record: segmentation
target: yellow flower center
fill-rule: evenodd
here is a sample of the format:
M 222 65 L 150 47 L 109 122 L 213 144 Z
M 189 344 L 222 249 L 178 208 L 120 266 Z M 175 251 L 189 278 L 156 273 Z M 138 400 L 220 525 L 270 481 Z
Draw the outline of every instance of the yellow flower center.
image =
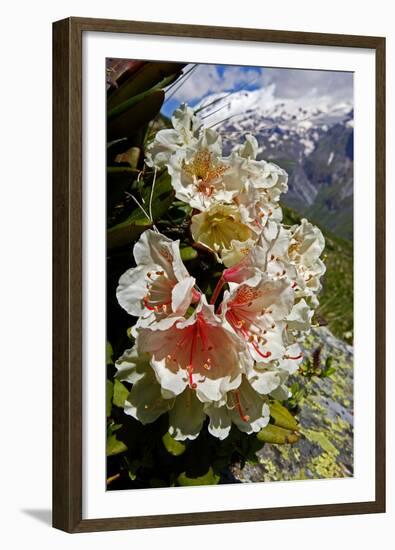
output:
M 301 246 L 301 244 L 300 242 L 296 242 L 292 244 L 291 244 L 288 249 L 288 254 L 291 256 L 294 252 L 298 252 Z
M 208 196 L 209 196 L 213 193 L 214 187 L 213 183 L 222 177 L 223 173 L 227 170 L 227 167 L 215 161 L 213 155 L 206 149 L 202 149 L 196 153 L 190 162 L 183 162 L 183 168 L 186 173 L 192 177 L 197 186 L 198 191 Z

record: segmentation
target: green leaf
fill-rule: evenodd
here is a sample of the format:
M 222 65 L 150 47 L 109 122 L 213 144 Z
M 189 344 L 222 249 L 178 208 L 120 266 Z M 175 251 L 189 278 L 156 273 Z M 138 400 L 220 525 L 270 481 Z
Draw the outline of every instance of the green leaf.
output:
M 108 340 L 106 343 L 106 365 L 112 365 L 113 363 L 113 349 L 111 344 Z
M 154 62 L 145 64 L 114 91 L 108 99 L 108 109 L 111 110 L 128 99 L 142 93 L 147 91 L 156 86 L 166 87 L 179 76 L 184 64 L 166 62 L 162 63 Z
M 185 261 L 189 261 L 197 258 L 198 254 L 196 250 L 192 247 L 188 246 L 180 249 L 181 258 L 185 263 Z
M 215 474 L 211 466 L 210 467 L 207 473 L 201 476 L 193 478 L 187 476 L 185 472 L 180 474 L 177 479 L 178 483 L 182 486 L 188 486 L 211 485 L 215 485 L 219 483 L 220 477 L 219 475 Z
M 109 434 L 115 433 L 115 432 L 120 430 L 123 426 L 122 424 L 114 424 L 116 423 L 112 424 L 111 425 L 109 430 Z
M 117 114 L 112 113 L 108 120 L 107 131 L 107 141 L 112 141 L 135 134 L 138 128 L 146 124 L 156 117 L 160 110 L 164 101 L 165 96 L 163 90 L 156 90 L 139 95 L 127 102 L 127 109 Z
M 107 245 L 109 249 L 120 247 L 133 242 L 137 240 L 141 233 L 152 226 L 151 222 L 137 206 L 130 216 L 122 222 L 108 229 L 107 234 Z M 171 179 L 168 173 L 164 172 L 156 179 L 152 201 L 152 215 L 155 220 L 161 217 L 167 211 L 173 200 L 174 194 L 171 184 Z M 145 203 L 145 206 L 148 210 L 151 191 L 151 185 L 148 185 L 142 190 Z
M 107 439 L 107 447 L 106 452 L 107 456 L 113 456 L 121 453 L 126 451 L 128 449 L 127 448 L 126 444 L 122 441 L 118 440 L 115 434 L 111 434 Z
M 129 394 L 129 390 L 117 379 L 116 378 L 114 382 L 113 399 L 113 404 L 121 408 L 123 408 L 125 401 L 127 398 Z
M 165 171 L 156 178 L 153 195 L 152 196 L 152 215 L 154 220 L 156 220 L 166 213 L 173 201 L 174 197 L 174 191 L 171 184 L 171 178 L 167 171 Z M 151 194 L 152 184 L 147 184 L 143 190 L 143 194 L 146 205 L 149 205 Z
M 186 448 L 186 444 L 176 440 L 172 438 L 172 437 L 168 431 L 162 438 L 162 440 L 163 444 L 167 451 L 169 453 L 174 456 L 179 456 L 183 454 L 185 452 Z
M 274 401 L 270 406 L 270 415 L 274 420 L 274 425 L 293 431 L 298 431 L 298 424 L 295 419 L 293 415 L 283 406 L 277 401 Z
M 323 372 L 322 377 L 328 377 L 335 373 L 336 372 L 336 368 L 332 367 L 333 368 L 325 369 Z
M 325 367 L 329 369 L 332 365 L 333 361 L 333 357 L 331 356 L 330 356 L 326 359 L 325 363 Z
M 108 249 L 114 249 L 136 241 L 138 238 L 144 231 L 152 226 L 151 221 L 147 218 L 136 220 L 132 215 L 122 222 L 107 230 L 107 245 Z
M 113 393 L 113 384 L 110 380 L 106 380 L 106 416 L 109 417 L 111 416 L 112 403 Z
M 108 166 L 107 169 L 107 176 L 116 175 L 123 174 L 121 175 L 137 176 L 140 172 L 140 171 L 136 169 L 129 166 L 126 166 L 122 165 L 120 166 Z
M 272 424 L 268 424 L 268 425 L 257 433 L 258 440 L 269 443 L 280 444 L 292 444 L 297 442 L 300 438 L 299 434 L 294 433 L 291 431 Z
M 151 89 L 163 89 L 169 86 L 175 82 L 179 77 L 183 75 L 182 71 L 179 71 L 164 78 L 157 84 Z
M 145 101 L 148 96 L 152 95 L 153 92 L 158 91 L 163 92 L 163 88 L 164 88 L 173 82 L 179 77 L 181 73 L 178 73 L 164 79 L 159 83 L 155 86 L 148 90 L 136 95 L 130 97 L 123 102 L 108 111 L 108 120 L 110 121 L 115 118 L 134 107 L 140 103 Z
M 137 471 L 141 465 L 141 461 L 138 459 L 129 460 L 127 457 L 124 457 L 125 462 L 126 462 L 128 473 L 129 478 L 134 482 L 137 476 Z
M 322 377 L 327 377 L 331 376 L 335 371 L 336 373 L 336 368 L 332 366 L 333 361 L 333 357 L 331 356 L 329 356 L 326 360 L 324 369 L 323 370 L 321 374 Z
M 110 213 L 125 197 L 125 193 L 131 191 L 133 183 L 137 175 L 137 171 L 129 170 L 125 167 L 115 168 L 117 167 L 107 167 L 107 212 Z
M 128 111 L 137 106 L 153 94 L 153 90 L 148 90 L 134 96 L 129 97 L 128 99 L 112 109 L 108 111 L 107 116 L 108 122 L 110 122 L 118 117 L 127 111 Z

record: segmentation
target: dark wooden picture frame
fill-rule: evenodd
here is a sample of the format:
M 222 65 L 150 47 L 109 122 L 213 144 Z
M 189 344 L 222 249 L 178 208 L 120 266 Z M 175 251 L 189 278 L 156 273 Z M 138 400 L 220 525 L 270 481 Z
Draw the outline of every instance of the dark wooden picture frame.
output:
M 54 328 L 53 339 L 53 526 L 68 532 L 79 532 L 252 521 L 385 512 L 385 38 L 379 37 L 327 34 L 141 22 L 74 18 L 54 22 L 53 29 L 53 321 Z M 82 270 L 82 34 L 87 31 L 139 34 L 295 44 L 374 49 L 376 58 L 376 325 L 376 382 L 375 501 L 364 502 L 180 514 L 92 519 L 82 519 Z

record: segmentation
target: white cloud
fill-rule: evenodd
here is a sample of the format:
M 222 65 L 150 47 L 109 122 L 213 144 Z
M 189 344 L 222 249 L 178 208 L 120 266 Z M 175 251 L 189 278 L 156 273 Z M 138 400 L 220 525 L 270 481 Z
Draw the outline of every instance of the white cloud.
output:
M 322 71 L 317 70 L 295 69 L 285 69 L 267 68 L 262 73 L 262 85 L 275 84 L 275 95 L 285 98 L 290 98 L 295 99 L 299 97 L 332 97 L 334 101 L 352 101 L 353 91 L 353 74 L 348 72 Z
M 223 68 L 222 75 L 215 65 L 206 65 L 200 64 L 182 86 L 174 93 L 173 98 L 181 102 L 191 102 L 199 100 L 210 94 L 224 92 L 236 89 L 241 90 L 251 85 L 261 88 L 265 88 L 272 85 L 275 97 L 294 99 L 302 98 L 306 100 L 309 97 L 314 98 L 327 97 L 336 102 L 343 101 L 351 102 L 353 93 L 353 77 L 352 73 L 298 69 L 256 68 L 249 67 L 227 66 Z
M 252 82 L 259 83 L 262 76 L 261 71 L 253 68 L 246 68 L 234 66 L 225 67 L 222 76 L 215 65 L 207 65 L 199 64 L 191 75 L 179 89 L 174 93 L 173 98 L 182 101 L 188 102 L 202 98 L 210 94 L 232 90 L 236 88 L 240 89 L 244 86 L 248 85 Z

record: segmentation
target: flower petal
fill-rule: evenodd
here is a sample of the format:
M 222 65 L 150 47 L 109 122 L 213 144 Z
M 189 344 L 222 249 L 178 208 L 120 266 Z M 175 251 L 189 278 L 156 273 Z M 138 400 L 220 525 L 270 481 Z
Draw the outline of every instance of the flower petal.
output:
M 290 313 L 287 318 L 288 329 L 293 330 L 306 331 L 310 329 L 312 316 L 314 315 L 314 310 L 310 309 L 305 300 L 301 299 L 294 305 Z
M 270 393 L 270 396 L 274 399 L 279 401 L 283 401 L 287 399 L 292 395 L 291 393 L 285 385 L 281 385 L 278 387 Z
M 115 366 L 117 369 L 117 373 L 115 377 L 121 381 L 125 381 L 133 384 L 137 382 L 146 375 L 147 369 L 149 366 L 149 354 L 139 354 L 135 345 L 133 348 L 125 350 L 121 357 L 115 362 Z
M 172 278 L 174 277 L 172 266 L 173 259 L 172 248 L 173 241 L 161 234 L 149 229 L 143 232 L 139 239 L 134 246 L 133 253 L 137 265 L 158 266 L 166 271 L 167 275 Z
M 279 367 L 286 371 L 290 374 L 294 374 L 298 369 L 303 360 L 303 354 L 300 347 L 298 343 L 294 343 L 286 348 L 283 359 L 279 360 Z
M 164 129 L 156 133 L 155 139 L 148 145 L 146 152 L 146 164 L 151 167 L 155 166 L 160 169 L 167 165 L 171 157 L 182 145 L 182 140 L 179 133 L 173 129 Z
M 205 417 L 205 413 L 203 409 L 203 405 L 196 397 L 195 393 L 188 388 L 176 398 L 175 403 L 169 414 L 169 433 L 175 440 L 182 441 L 189 439 L 193 440 L 197 438 L 202 428 Z
M 175 399 L 163 399 L 160 385 L 156 382 L 154 376 L 147 371 L 146 375 L 134 384 L 125 402 L 124 409 L 125 413 L 132 416 L 143 424 L 148 424 L 153 422 L 163 414 L 171 409 Z
M 243 145 L 239 147 L 237 151 L 240 156 L 246 159 L 255 159 L 257 155 L 258 151 L 258 143 L 255 137 L 248 133 L 245 137 L 245 141 Z
M 159 360 L 152 358 L 151 364 L 156 376 L 157 381 L 159 382 L 166 396 L 170 395 L 177 396 L 183 392 L 188 383 L 188 378 L 186 372 L 178 367 L 178 365 L 174 364 L 171 359 L 169 360 L 166 358 Z
M 146 311 L 143 301 L 143 299 L 147 292 L 146 283 L 146 277 L 148 272 L 154 268 L 155 270 L 155 266 L 140 265 L 140 266 L 129 269 L 120 277 L 116 293 L 117 300 L 121 307 L 126 310 L 129 314 L 137 317 L 143 315 Z
M 268 395 L 281 385 L 289 374 L 282 370 L 273 365 L 266 366 L 265 364 L 260 365 L 256 364 L 248 370 L 247 375 L 248 380 L 254 390 L 263 395 Z
M 239 395 L 233 398 L 233 407 L 230 411 L 232 420 L 241 431 L 249 434 L 255 432 L 257 432 L 268 424 L 270 419 L 270 411 L 269 407 L 263 398 L 259 394 L 255 392 L 246 379 L 244 379 L 238 391 Z M 237 404 L 237 399 L 239 399 L 239 407 Z
M 181 316 L 185 314 L 192 301 L 193 294 L 193 290 L 195 283 L 195 279 L 192 277 L 187 277 L 179 282 L 173 287 L 172 294 L 172 302 L 171 306 L 174 313 Z
M 205 406 L 205 412 L 209 417 L 210 421 L 208 426 L 208 430 L 210 434 L 219 439 L 223 440 L 227 438 L 230 432 L 231 428 L 231 420 L 229 412 L 226 406 L 218 407 L 210 404 Z

